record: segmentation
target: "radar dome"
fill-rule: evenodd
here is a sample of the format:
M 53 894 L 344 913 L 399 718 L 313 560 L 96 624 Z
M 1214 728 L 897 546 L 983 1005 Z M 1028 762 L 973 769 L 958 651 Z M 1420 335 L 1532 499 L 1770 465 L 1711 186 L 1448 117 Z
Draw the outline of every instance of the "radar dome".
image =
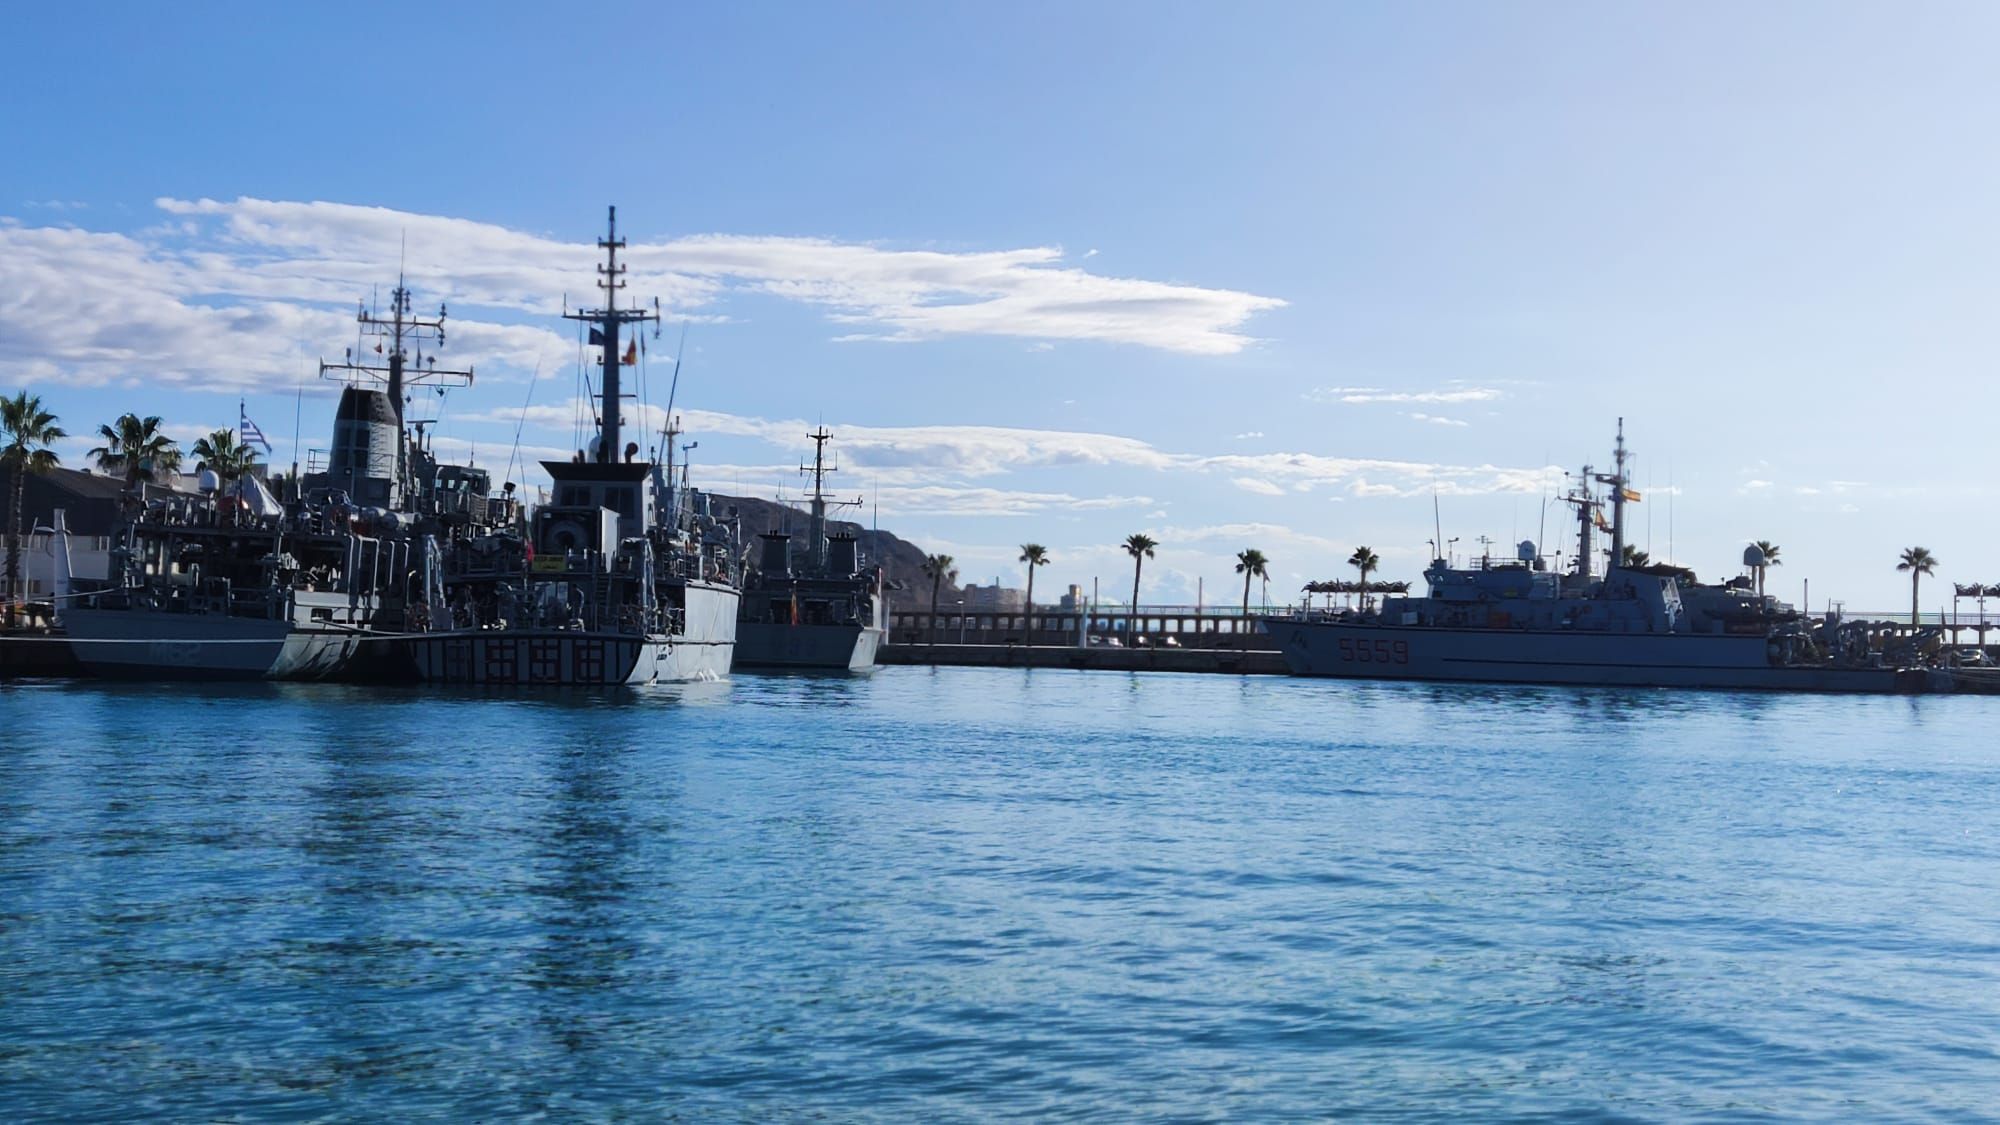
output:
M 1744 549 L 1743 556 L 1743 565 L 1750 568 L 1761 568 L 1767 564 L 1767 558 L 1762 549 L 1753 543 Z
M 202 468 L 197 475 L 197 488 L 204 493 L 214 493 L 220 490 L 220 478 L 218 473 L 212 469 Z
M 1535 542 L 1528 540 L 1523 540 L 1517 546 L 1517 560 L 1524 562 L 1532 562 L 1539 556 Z

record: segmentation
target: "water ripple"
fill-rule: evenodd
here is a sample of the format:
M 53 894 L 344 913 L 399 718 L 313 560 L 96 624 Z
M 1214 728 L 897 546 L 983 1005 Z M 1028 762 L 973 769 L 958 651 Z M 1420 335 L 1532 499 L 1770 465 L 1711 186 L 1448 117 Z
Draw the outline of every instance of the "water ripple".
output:
M 0 682 L 0 1109 L 7 1117 L 700 1119 L 1205 1121 L 1250 1118 L 1969 1119 L 2000 1103 L 2000 784 L 1981 700 L 1804 698 L 980 670 L 889 669 L 864 679 L 763 677 L 634 692 L 418 693 L 291 685 L 203 688 Z

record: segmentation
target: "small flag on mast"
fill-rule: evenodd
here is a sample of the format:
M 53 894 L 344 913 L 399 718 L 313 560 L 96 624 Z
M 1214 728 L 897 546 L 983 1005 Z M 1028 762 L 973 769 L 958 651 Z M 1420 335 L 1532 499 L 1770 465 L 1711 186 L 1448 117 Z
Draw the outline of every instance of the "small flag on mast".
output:
M 272 447 L 259 427 L 246 416 L 243 404 L 239 401 L 239 436 L 242 443 L 247 446 L 254 444 L 262 446 L 267 456 L 272 453 Z
M 637 350 L 637 341 L 635 340 L 629 344 L 621 361 L 625 365 L 636 365 L 638 353 Z

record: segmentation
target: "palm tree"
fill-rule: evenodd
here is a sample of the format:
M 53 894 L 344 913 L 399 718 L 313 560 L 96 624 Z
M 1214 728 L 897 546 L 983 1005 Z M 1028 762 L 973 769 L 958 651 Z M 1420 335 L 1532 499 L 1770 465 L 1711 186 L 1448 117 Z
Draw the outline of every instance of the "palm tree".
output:
M 947 554 L 928 554 L 921 566 L 922 572 L 933 579 L 933 595 L 931 605 L 931 644 L 936 644 L 938 626 L 938 606 L 942 583 L 955 582 L 957 575 L 954 558 Z
M 1759 540 L 1754 543 L 1763 555 L 1765 561 L 1764 565 L 1757 568 L 1757 590 L 1760 597 L 1764 594 L 1765 580 L 1765 573 L 1768 567 L 1782 565 L 1779 557 L 1780 547 L 1772 542 Z
M 1622 550 L 1621 566 L 1629 568 L 1639 568 L 1648 565 L 1650 558 L 1649 552 L 1637 548 L 1632 545 L 1626 544 Z
M 1130 608 L 1132 613 L 1137 614 L 1139 603 L 1140 578 L 1144 559 L 1154 557 L 1154 549 L 1158 546 L 1157 541 L 1142 533 L 1136 533 L 1127 537 L 1122 547 L 1135 559 L 1135 574 L 1133 592 Z M 1130 627 L 1136 629 L 1136 617 Z
M 198 461 L 204 463 L 226 483 L 234 482 L 248 471 L 257 458 L 257 447 L 240 443 L 235 430 L 221 429 L 199 439 L 193 444 L 191 452 Z
M 1243 616 L 1247 622 L 1249 614 L 1250 587 L 1253 578 L 1268 578 L 1268 560 L 1259 549 L 1249 548 L 1236 555 L 1238 561 L 1235 570 L 1244 575 Z
M 1024 637 L 1028 643 L 1032 644 L 1033 620 L 1033 588 L 1036 568 L 1047 565 L 1050 561 L 1045 547 L 1037 543 L 1022 544 L 1019 561 L 1028 565 L 1025 607 L 1026 611 Z
M 10 508 L 11 518 L 6 543 L 7 625 L 14 626 L 21 597 L 20 553 L 25 501 L 25 481 L 29 473 L 46 473 L 59 465 L 58 455 L 46 447 L 67 434 L 55 424 L 57 417 L 43 410 L 39 399 L 21 391 L 13 399 L 0 399 L 0 435 L 7 443 L 0 447 L 0 467 L 11 474 L 13 488 Z
M 112 425 L 100 425 L 100 434 L 107 444 L 92 449 L 89 454 L 103 473 L 123 476 L 128 488 L 142 481 L 157 482 L 164 476 L 176 473 L 183 457 L 177 443 L 160 432 L 161 419 L 156 416 L 141 417 L 128 413 L 119 417 Z
M 1380 559 L 1369 547 L 1361 546 L 1356 549 L 1347 561 L 1360 571 L 1361 599 L 1361 608 L 1365 611 L 1368 606 L 1367 584 L 1370 573 L 1379 567 Z
M 1940 564 L 1927 548 L 1919 546 L 1903 550 L 1897 570 L 1911 573 L 1912 585 L 1912 627 L 1918 624 L 1919 595 L 1918 593 L 1920 577 L 1933 574 L 1935 567 Z

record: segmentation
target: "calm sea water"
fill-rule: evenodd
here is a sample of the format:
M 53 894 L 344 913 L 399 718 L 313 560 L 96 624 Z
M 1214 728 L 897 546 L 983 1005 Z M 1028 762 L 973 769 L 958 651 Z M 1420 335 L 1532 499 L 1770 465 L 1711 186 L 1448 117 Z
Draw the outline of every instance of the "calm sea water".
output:
M 21 1118 L 677 1118 L 694 1120 L 1219 1119 L 1410 1117 L 1957 1119 L 1995 1112 L 2000 1090 L 2000 701 L 1361 685 L 1256 678 L 896 668 L 861 679 L 754 677 L 684 689 L 539 695 L 387 694 L 318 686 L 180 687 L 0 683 L 0 1117 Z

